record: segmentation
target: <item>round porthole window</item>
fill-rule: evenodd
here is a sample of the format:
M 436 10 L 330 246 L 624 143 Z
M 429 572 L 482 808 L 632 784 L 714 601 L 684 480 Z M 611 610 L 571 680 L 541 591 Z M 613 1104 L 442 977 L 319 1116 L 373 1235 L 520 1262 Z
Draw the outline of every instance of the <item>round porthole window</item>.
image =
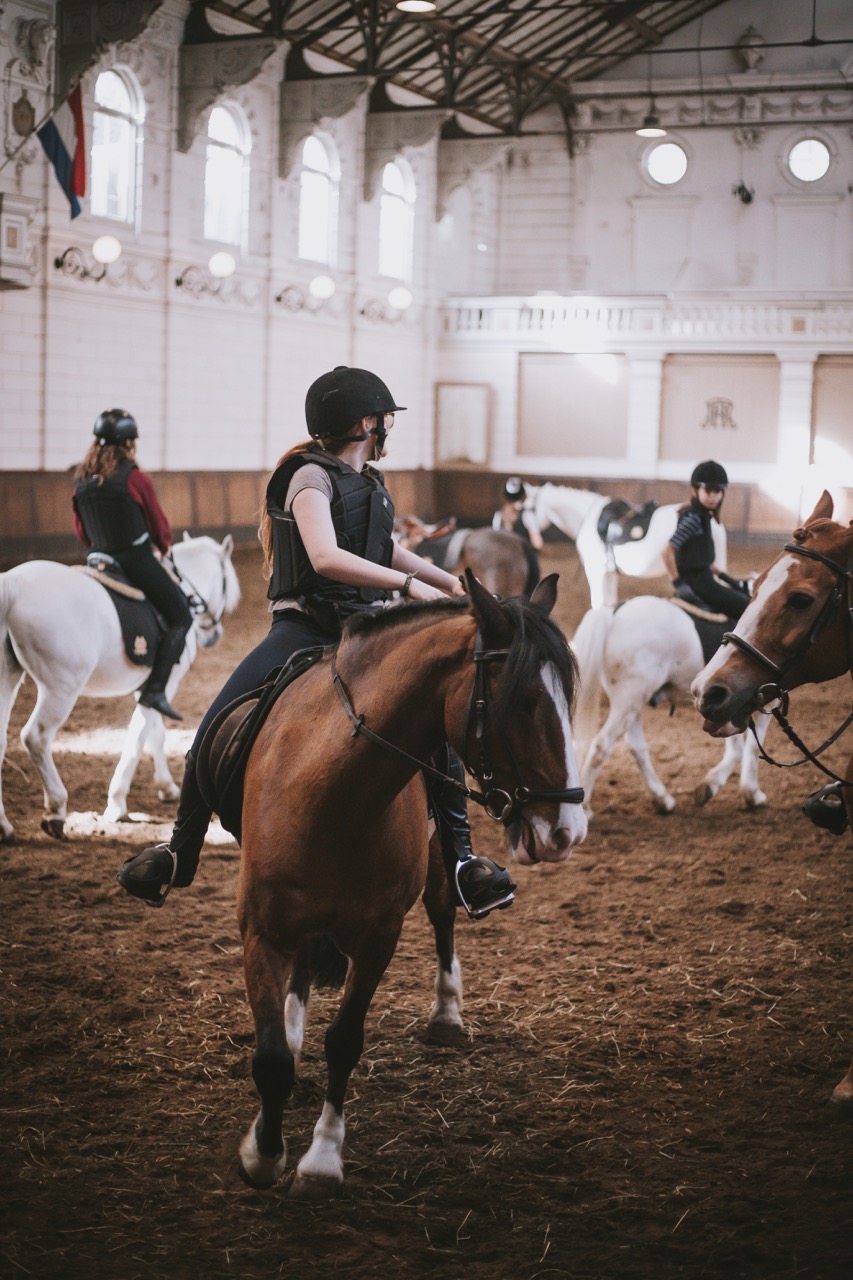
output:
M 790 150 L 787 161 L 791 174 L 800 181 L 808 183 L 817 181 L 827 173 L 831 160 L 829 149 L 823 142 L 814 137 L 797 142 Z
M 688 161 L 686 152 L 678 143 L 664 142 L 653 147 L 648 153 L 646 159 L 646 168 L 649 175 L 655 182 L 664 185 L 673 185 L 683 178 L 687 170 Z

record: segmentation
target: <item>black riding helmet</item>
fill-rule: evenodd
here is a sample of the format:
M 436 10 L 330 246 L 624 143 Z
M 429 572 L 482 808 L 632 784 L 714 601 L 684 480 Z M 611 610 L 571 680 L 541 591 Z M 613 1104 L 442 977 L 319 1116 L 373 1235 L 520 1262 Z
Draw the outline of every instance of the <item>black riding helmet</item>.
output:
M 133 416 L 123 409 L 114 408 L 101 413 L 95 422 L 93 433 L 101 445 L 111 445 L 138 438 L 138 431 L 137 424 Z
M 377 417 L 377 429 L 381 426 L 380 417 L 385 414 L 403 410 L 405 406 L 398 406 L 385 383 L 376 375 L 364 369 L 339 366 L 315 380 L 308 389 L 305 405 L 306 422 L 311 438 L 341 438 L 363 417 Z
M 526 498 L 526 489 L 524 484 L 520 477 L 514 476 L 507 479 L 504 486 L 504 496 L 511 502 L 516 502 Z
M 701 486 L 712 489 L 725 489 L 729 483 L 727 473 L 722 465 L 712 460 L 700 462 L 694 469 L 689 482 L 693 488 Z

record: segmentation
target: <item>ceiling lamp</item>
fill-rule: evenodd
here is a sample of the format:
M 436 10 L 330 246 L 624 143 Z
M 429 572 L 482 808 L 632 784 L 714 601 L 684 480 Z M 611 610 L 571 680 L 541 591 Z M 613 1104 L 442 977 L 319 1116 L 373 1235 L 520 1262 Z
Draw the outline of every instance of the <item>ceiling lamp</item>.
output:
M 430 13 L 436 10 L 437 5 L 430 0 L 397 0 L 396 9 L 405 13 L 420 14 Z
M 666 129 L 662 127 L 660 120 L 656 112 L 654 101 L 652 99 L 648 114 L 645 116 L 641 127 L 635 130 L 637 136 L 645 138 L 659 138 L 667 135 Z

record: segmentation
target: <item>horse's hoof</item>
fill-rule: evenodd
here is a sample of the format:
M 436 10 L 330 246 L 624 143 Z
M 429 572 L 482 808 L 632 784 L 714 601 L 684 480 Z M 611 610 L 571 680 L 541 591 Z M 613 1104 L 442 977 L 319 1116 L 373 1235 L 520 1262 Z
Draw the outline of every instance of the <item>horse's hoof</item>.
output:
M 468 1042 L 468 1036 L 463 1024 L 444 1021 L 429 1022 L 424 1038 L 425 1043 L 449 1047 L 457 1047 Z
M 842 1112 L 845 1117 L 853 1116 L 853 1081 L 848 1074 L 836 1087 L 831 1094 L 830 1102 Z
M 64 820 L 56 818 L 47 819 L 43 818 L 40 825 L 42 830 L 52 838 L 63 841 L 67 840 L 64 829 Z
M 157 791 L 158 799 L 162 802 L 174 802 L 179 798 L 180 792 L 176 785 L 170 788 L 162 787 Z
M 340 1196 L 343 1184 L 337 1178 L 330 1176 L 302 1176 L 297 1173 L 288 1191 L 288 1196 L 294 1199 L 316 1201 L 327 1200 Z
M 768 802 L 767 797 L 763 792 L 757 792 L 755 793 L 744 793 L 744 805 L 747 810 L 754 811 L 767 807 Z
M 675 810 L 676 806 L 675 801 L 669 796 L 663 797 L 655 797 L 653 800 L 653 806 L 656 812 L 663 816 L 668 816 Z
M 710 785 L 706 782 L 702 782 L 694 788 L 693 797 L 694 806 L 702 807 L 708 803 L 713 797 L 714 793 Z
M 0 844 L 7 846 L 13 846 L 17 844 L 17 838 L 14 831 L 10 829 L 8 832 L 4 831 L 0 833 Z

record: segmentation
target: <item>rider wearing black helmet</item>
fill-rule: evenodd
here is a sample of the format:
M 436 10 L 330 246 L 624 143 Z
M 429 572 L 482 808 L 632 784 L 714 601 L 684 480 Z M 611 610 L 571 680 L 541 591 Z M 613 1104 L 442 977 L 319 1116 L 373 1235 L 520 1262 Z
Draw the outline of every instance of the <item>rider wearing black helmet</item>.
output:
M 76 470 L 72 501 L 75 532 L 92 552 L 110 555 L 122 568 L 131 582 L 140 589 L 163 616 L 167 627 L 153 658 L 151 673 L 139 693 L 139 703 L 178 721 L 183 717 L 169 704 L 165 690 L 173 666 L 180 657 L 193 620 L 186 596 L 154 554 L 154 548 L 165 557 L 173 543 L 171 529 L 149 477 L 138 467 L 135 458 L 138 429 L 134 417 L 123 409 L 109 409 L 99 415 L 94 426 L 95 441 Z
M 662 552 L 663 561 L 678 596 L 732 619 L 739 618 L 750 601 L 746 584 L 729 577 L 714 564 L 715 552 L 711 521 L 720 519 L 720 511 L 728 483 L 728 477 L 723 465 L 708 459 L 698 464 L 691 474 L 691 501 L 679 510 L 676 530 Z
M 512 533 L 523 541 L 528 563 L 528 574 L 525 586 L 525 594 L 530 595 L 540 580 L 540 568 L 537 552 L 541 550 L 544 544 L 538 524 L 532 512 L 525 510 L 527 491 L 522 479 L 517 476 L 510 476 L 504 484 L 502 505 L 492 518 L 492 528 L 498 531 Z
M 385 441 L 399 407 L 384 382 L 368 370 L 340 366 L 318 378 L 307 391 L 305 413 L 311 441 L 296 446 L 281 458 L 269 479 L 259 535 L 265 554 L 272 625 L 266 637 L 241 663 L 204 716 L 187 758 L 176 821 L 170 843 L 145 849 L 120 868 L 118 881 L 131 895 L 160 906 L 170 887 L 186 887 L 193 880 L 211 815 L 197 784 L 195 759 L 207 729 L 225 705 L 259 687 L 298 650 L 337 643 L 343 621 L 353 613 L 383 606 L 394 592 L 422 602 L 464 593 L 458 579 L 397 545 L 392 538 L 394 509 L 381 472 L 372 465 L 385 455 Z M 454 788 L 429 787 L 450 877 L 469 913 L 478 916 L 510 902 L 515 886 L 505 869 L 472 854 L 465 804 Z M 438 767 L 462 781 L 462 765 L 447 746 Z

